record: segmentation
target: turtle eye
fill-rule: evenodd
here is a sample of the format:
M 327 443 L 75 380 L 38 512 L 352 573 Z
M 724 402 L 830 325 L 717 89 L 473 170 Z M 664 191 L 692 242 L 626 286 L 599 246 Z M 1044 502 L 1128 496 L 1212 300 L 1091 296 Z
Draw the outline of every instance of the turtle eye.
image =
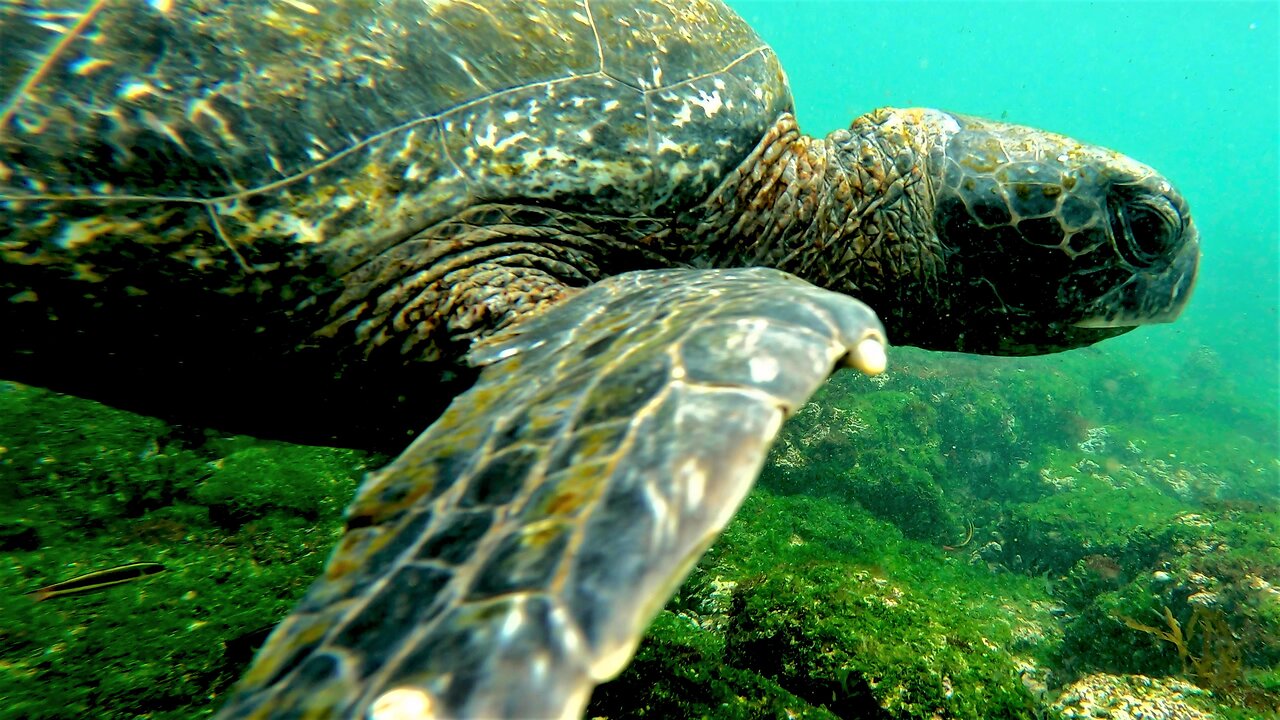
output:
M 1160 196 L 1118 197 L 1114 196 L 1108 203 L 1113 240 L 1118 251 L 1125 260 L 1136 267 L 1149 267 L 1168 254 L 1177 245 L 1182 226 L 1182 220 L 1179 212 L 1167 198 Z

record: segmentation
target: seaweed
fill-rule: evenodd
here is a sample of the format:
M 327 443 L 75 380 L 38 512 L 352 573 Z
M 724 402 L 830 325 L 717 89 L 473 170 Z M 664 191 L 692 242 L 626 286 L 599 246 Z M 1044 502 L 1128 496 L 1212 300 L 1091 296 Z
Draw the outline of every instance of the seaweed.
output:
M 1168 606 L 1162 608 L 1165 628 L 1147 625 L 1125 615 L 1120 618 L 1128 628 L 1152 635 L 1174 646 L 1182 668 L 1182 674 L 1200 687 L 1214 692 L 1217 697 L 1256 710 L 1278 710 L 1280 706 L 1271 694 L 1246 683 L 1244 657 L 1240 641 L 1232 630 L 1226 614 L 1222 610 L 1196 605 L 1185 625 L 1181 624 Z

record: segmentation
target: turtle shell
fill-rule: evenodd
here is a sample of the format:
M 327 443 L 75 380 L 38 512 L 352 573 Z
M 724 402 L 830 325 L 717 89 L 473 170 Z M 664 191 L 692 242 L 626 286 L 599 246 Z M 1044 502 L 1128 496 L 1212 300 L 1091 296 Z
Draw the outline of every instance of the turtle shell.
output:
M 160 245 L 197 269 L 239 266 L 261 270 L 304 251 L 344 258 L 337 272 L 477 201 L 524 199 L 593 214 L 666 217 L 701 200 L 746 155 L 791 100 L 776 57 L 749 27 L 720 3 L 413 0 L 374 3 L 240 2 L 226 3 L 92 3 L 86 13 L 57 12 L 55 5 L 6 4 L 0 34 L 7 56 L 26 59 L 0 76 L 4 122 L 0 124 L 0 200 L 6 203 L 5 249 L 44 263 L 81 255 L 127 256 L 119 243 Z
M 343 278 L 390 256 L 415 234 L 480 203 L 507 202 L 613 218 L 666 219 L 705 199 L 792 103 L 777 57 L 747 25 L 721 3 L 422 0 L 367 2 L 267 1 L 86 3 L 69 10 L 51 1 L 0 4 L 0 42 L 5 58 L 0 81 L 0 293 L 0 319 L 8 347 L 0 350 L 0 376 L 94 396 L 144 413 L 172 413 L 169 384 L 184 383 L 194 421 L 286 435 L 294 439 L 336 441 L 329 429 L 350 425 L 350 414 L 385 417 L 405 399 L 405 375 L 365 364 L 348 325 L 336 336 L 323 331 L 342 310 Z M 121 390 L 127 375 L 148 378 L 157 398 Z M 271 413 L 239 412 L 244 397 L 271 398 Z M 434 409 L 389 426 L 397 438 L 432 415 Z M 608 273 L 634 269 L 634 260 L 618 255 Z M 140 360 L 133 350 L 140 342 L 158 349 Z M 53 332 L 50 322 L 75 327 L 73 332 Z M 319 438 L 302 428 L 306 423 L 323 429 Z M 413 381 L 434 382 L 436 369 Z M 369 434 L 388 436 L 372 422 Z

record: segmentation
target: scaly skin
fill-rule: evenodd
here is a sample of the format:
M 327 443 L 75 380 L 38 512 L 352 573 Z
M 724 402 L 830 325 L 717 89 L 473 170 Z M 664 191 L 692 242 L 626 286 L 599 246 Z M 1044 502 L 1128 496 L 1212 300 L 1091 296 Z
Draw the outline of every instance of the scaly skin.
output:
M 846 129 L 821 140 L 801 135 L 792 117 L 783 116 L 749 158 L 704 204 L 683 218 L 692 241 L 685 258 L 698 265 L 763 265 L 787 270 L 818 285 L 861 298 L 881 313 L 894 343 L 988 354 L 1034 354 L 1087 345 L 1145 323 L 1172 321 L 1188 300 L 1199 261 L 1199 237 L 1183 197 L 1158 172 L 1121 154 L 1049 132 L 928 109 L 885 109 L 859 117 Z
M 481 206 L 394 248 L 395 271 L 363 282 L 388 289 L 373 316 L 407 318 L 372 340 L 362 334 L 361 341 L 380 344 L 416 331 L 404 344 L 463 348 L 548 307 L 569 289 L 597 281 L 621 268 L 684 265 L 707 267 L 766 266 L 785 270 L 820 286 L 863 299 L 882 310 L 896 342 L 927 348 L 993 354 L 1034 354 L 1087 345 L 1145 323 L 1173 320 L 1190 296 L 1199 258 L 1198 235 L 1182 196 L 1154 170 L 1115 152 L 1044 131 L 926 109 L 883 109 L 855 119 L 850 128 L 820 140 L 801 134 L 791 114 L 783 114 L 748 157 L 703 204 L 671 221 L 641 217 L 626 219 L 521 206 Z M 441 263 L 418 249 L 433 246 L 491 248 L 492 260 Z M 1150 221 L 1134 232 L 1129 219 L 1137 212 Z M 406 267 L 421 268 L 411 284 L 401 282 Z M 503 237 L 504 246 L 486 245 L 495 235 Z M 357 283 L 356 298 L 372 293 Z

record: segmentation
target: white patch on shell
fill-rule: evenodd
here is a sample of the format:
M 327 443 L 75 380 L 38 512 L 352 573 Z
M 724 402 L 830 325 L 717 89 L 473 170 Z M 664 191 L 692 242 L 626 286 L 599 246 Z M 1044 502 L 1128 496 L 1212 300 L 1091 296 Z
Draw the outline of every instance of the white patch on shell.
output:
M 521 117 L 519 113 L 513 110 L 508 110 L 503 115 L 503 121 L 509 124 L 518 121 Z
M 718 90 L 713 91 L 710 95 L 699 89 L 698 94 L 698 98 L 690 98 L 691 103 L 700 107 L 707 118 L 713 117 L 724 105 Z
M 486 126 L 484 134 L 476 137 L 477 146 L 490 149 L 496 153 L 501 153 L 522 140 L 530 138 L 529 134 L 522 131 L 500 138 L 495 125 L 490 124 Z
M 498 142 L 494 147 L 495 152 L 500 152 L 505 151 L 508 147 L 517 143 L 522 140 L 530 138 L 529 134 L 522 132 L 518 132 Z
M 744 319 L 733 322 L 737 331 L 726 344 L 726 350 L 754 354 L 767 328 L 767 324 L 764 320 L 756 319 Z
M 515 636 L 523 623 L 523 614 L 520 612 L 509 612 L 502 624 L 499 630 L 499 638 L 505 641 Z
M 682 127 L 692 120 L 691 112 L 691 108 L 688 104 L 684 104 L 674 117 L 675 117 L 672 123 L 675 127 Z
M 295 241 L 300 244 L 312 244 L 319 243 L 324 239 L 324 235 L 313 222 L 305 218 L 291 214 L 280 214 L 276 219 L 282 230 L 292 235 Z
M 69 221 L 64 224 L 61 232 L 55 241 L 58 246 L 65 249 L 70 249 L 85 245 L 93 241 L 102 231 L 101 224 L 91 219 L 85 220 Z
M 619 101 L 611 99 L 602 104 L 602 110 L 607 113 L 612 111 L 620 105 Z
M 308 136 L 312 146 L 307 149 L 308 156 L 313 160 L 318 161 L 324 159 L 330 154 L 330 148 L 324 142 L 314 135 Z
M 455 62 L 468 76 L 471 81 L 477 86 L 483 88 L 484 84 L 479 79 L 474 72 L 467 60 L 455 54 L 450 53 L 450 56 Z
M 680 145 L 672 141 L 670 137 L 663 135 L 660 139 L 656 149 L 658 154 L 662 154 L 668 152 L 675 152 L 683 157 L 685 153 Z
M 314 15 L 320 13 L 320 10 L 312 4 L 298 0 L 283 0 L 284 3 L 304 13 Z
M 571 163 L 572 158 L 557 147 L 539 147 L 521 154 L 520 162 L 530 173 L 544 169 L 545 165 L 549 164 L 553 167 L 562 167 Z
M 157 134 L 165 137 L 171 142 L 185 151 L 190 152 L 181 137 L 173 126 L 160 120 L 155 114 L 150 111 L 142 111 L 141 116 L 142 124 Z
M 674 535 L 676 519 L 682 514 L 672 512 L 668 499 L 653 482 L 645 482 L 644 487 L 644 494 L 648 507 L 648 515 L 653 523 L 653 529 L 651 537 L 652 546 L 662 547 L 665 541 Z

